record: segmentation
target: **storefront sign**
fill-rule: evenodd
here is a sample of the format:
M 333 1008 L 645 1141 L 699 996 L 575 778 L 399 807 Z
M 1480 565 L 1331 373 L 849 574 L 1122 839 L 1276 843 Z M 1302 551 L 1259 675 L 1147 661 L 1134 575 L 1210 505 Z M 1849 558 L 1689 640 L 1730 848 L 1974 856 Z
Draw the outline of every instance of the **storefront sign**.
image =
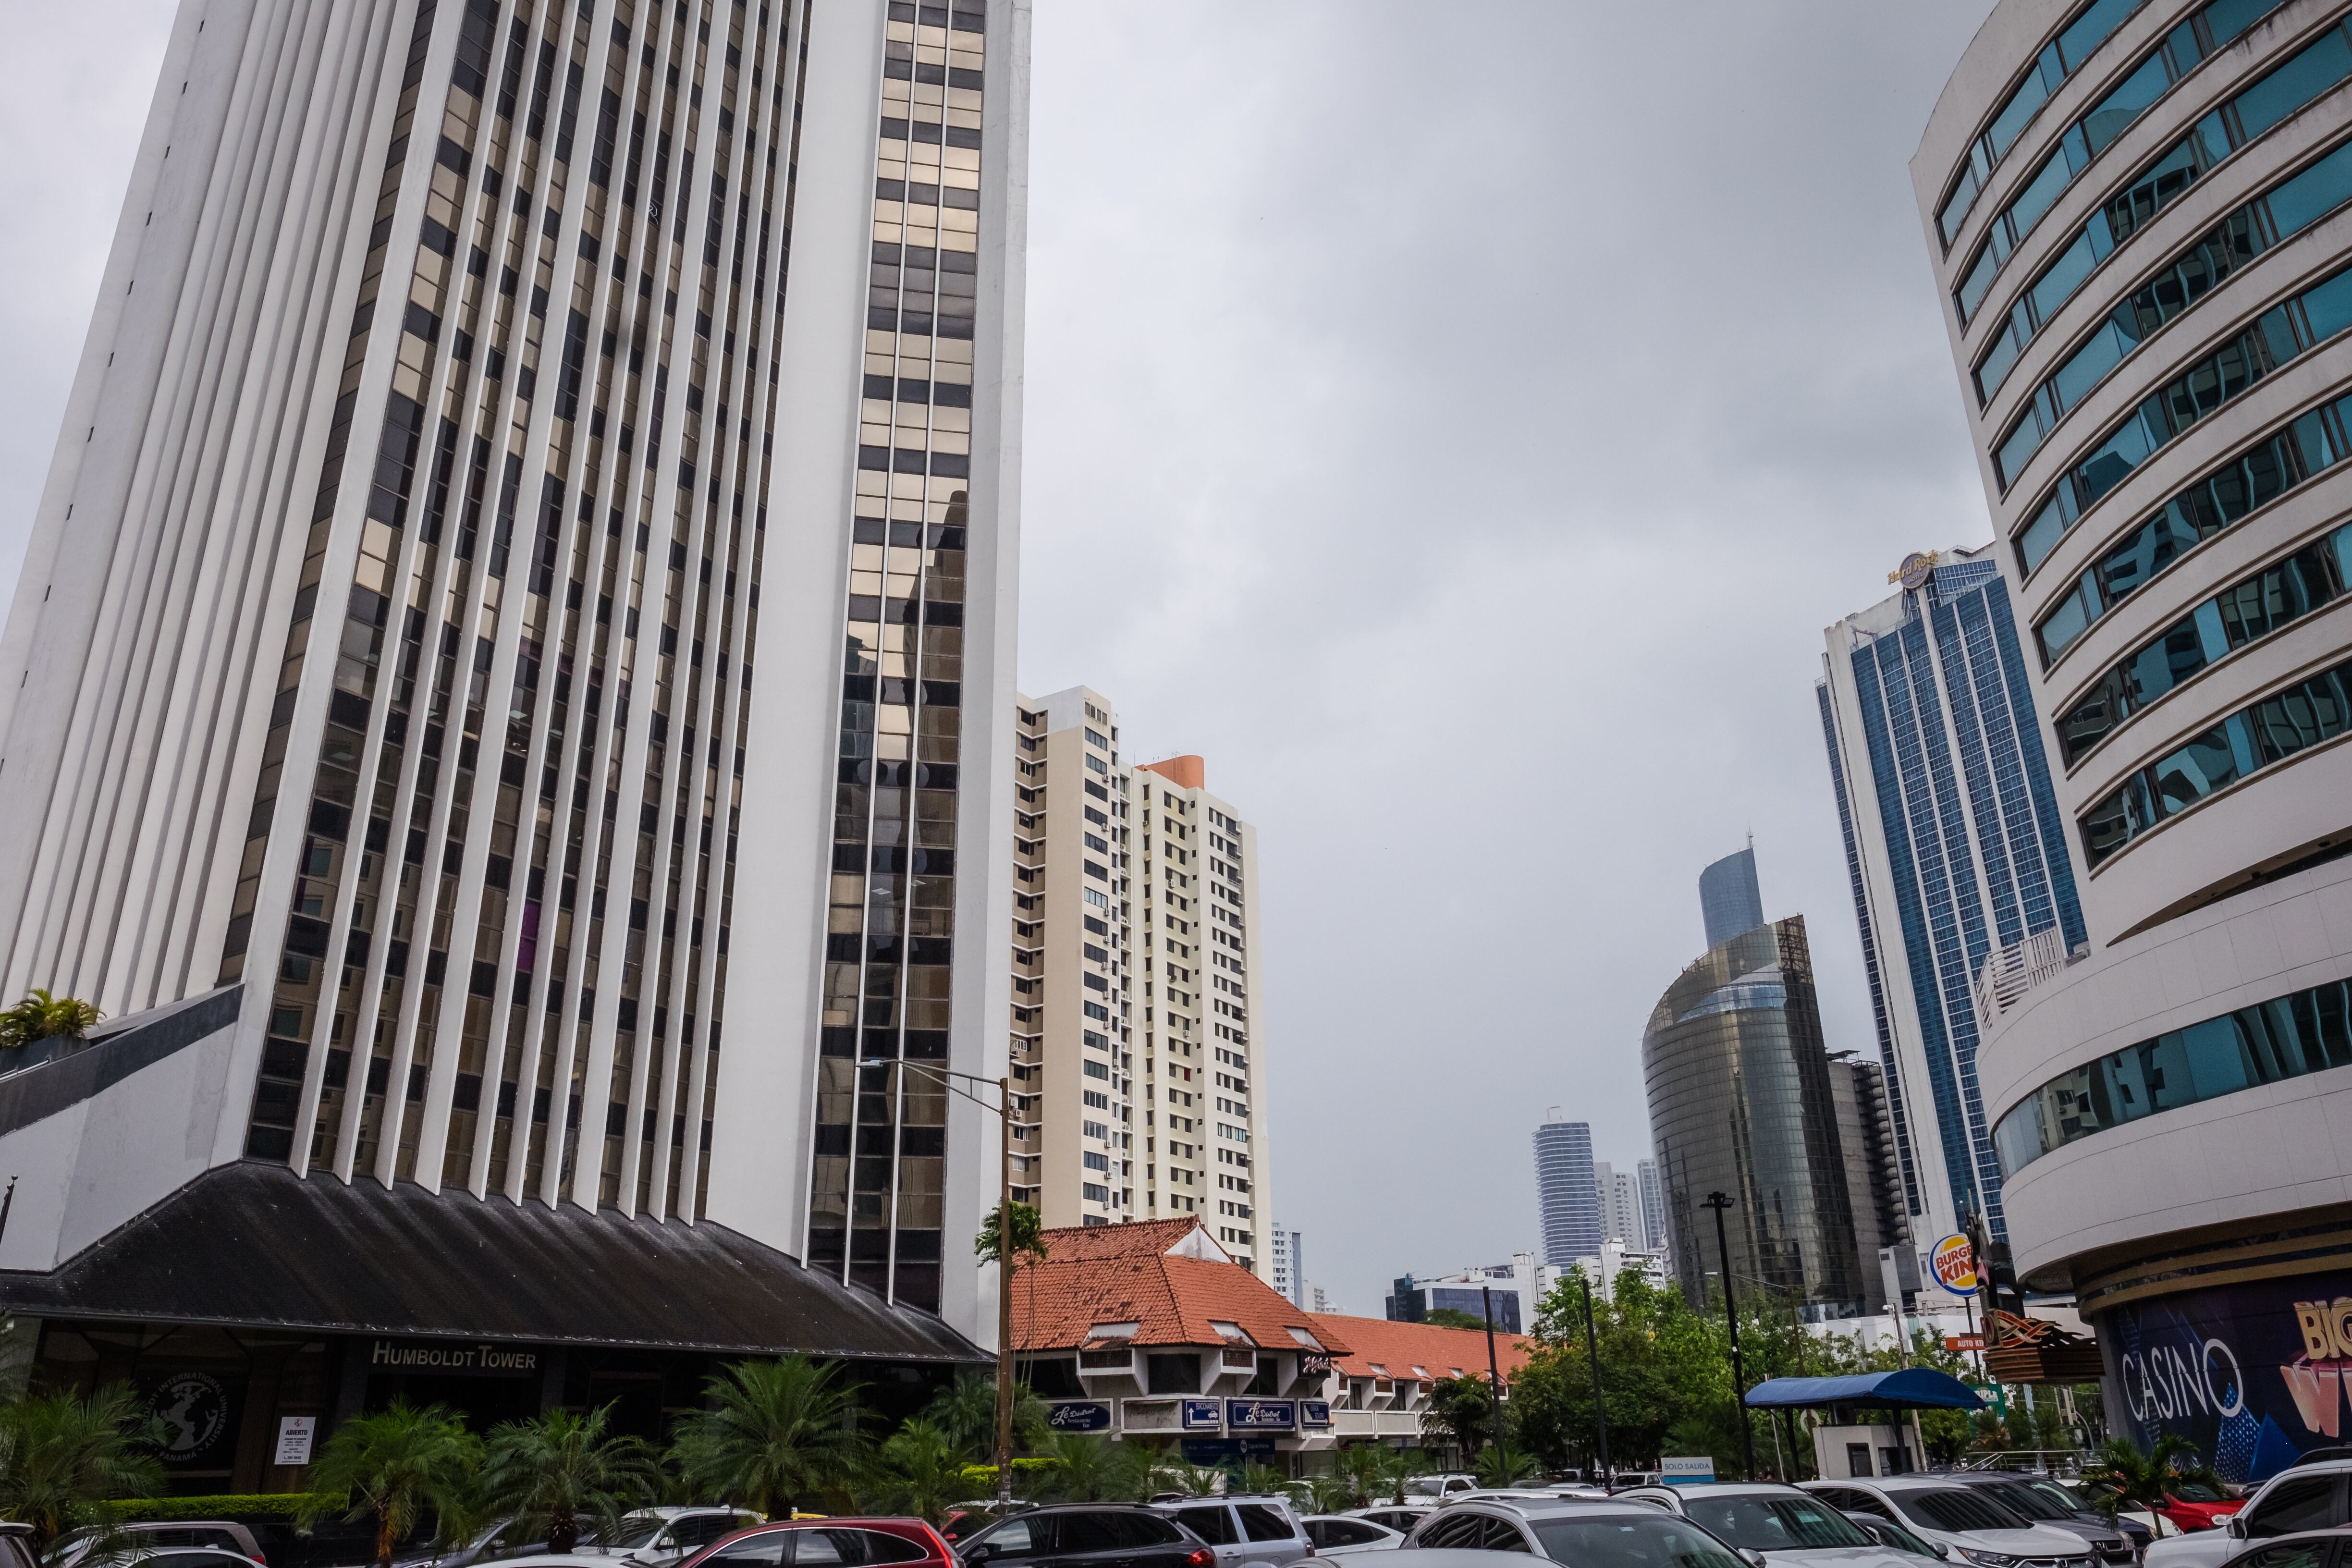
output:
M 280 1417 L 273 1462 L 277 1466 L 306 1466 L 310 1462 L 318 1419 L 316 1415 L 290 1415 Z
M 368 1363 L 371 1373 L 494 1378 L 536 1377 L 541 1373 L 541 1353 L 537 1349 L 477 1342 L 410 1342 L 379 1339 L 373 1342 Z
M 1328 1428 L 1332 1424 L 1329 1403 L 1324 1401 L 1300 1401 L 1299 1405 L 1299 1418 L 1301 1426 L 1310 1428 Z
M 1226 1403 L 1226 1419 L 1228 1427 L 1234 1430 L 1292 1430 L 1297 1426 L 1297 1402 L 1286 1400 L 1229 1399 Z
M 1948 1352 L 1981 1352 L 1985 1347 L 1985 1336 L 1979 1332 L 1948 1334 L 1943 1337 L 1945 1347 Z
M 1079 1401 L 1052 1404 L 1048 1409 L 1048 1426 L 1055 1431 L 1091 1432 L 1105 1430 L 1112 1425 L 1112 1410 L 1106 1403 Z
M 1966 1236 L 1955 1234 L 1944 1237 L 1936 1244 L 1930 1258 L 1931 1268 L 1940 1287 L 1953 1295 L 1969 1296 L 1977 1293 L 1978 1279 L 1972 1247 Z
M 2352 1272 L 2340 1271 L 2206 1289 L 2125 1305 L 2097 1314 L 2095 1323 L 2107 1370 L 2106 1403 L 2144 1451 L 2159 1436 L 2185 1437 L 2225 1480 L 2242 1485 L 2260 1482 L 2289 1467 L 2310 1449 L 2338 1447 L 2352 1432 L 2352 1409 L 2339 1372 L 2352 1354 Z
M 1234 1463 L 1270 1463 L 1276 1453 L 1276 1442 L 1270 1438 L 1185 1438 L 1181 1441 L 1180 1448 L 1188 1463 L 1207 1467 L 1225 1466 Z
M 1214 1399 L 1184 1399 L 1182 1403 L 1182 1425 L 1186 1430 L 1218 1430 L 1222 1425 L 1220 1402 Z
M 157 1456 L 165 1466 L 176 1468 L 226 1468 L 232 1455 L 243 1391 L 243 1378 L 226 1381 L 207 1372 L 193 1370 L 162 1374 L 148 1385 L 148 1407 L 163 1426 L 163 1439 Z

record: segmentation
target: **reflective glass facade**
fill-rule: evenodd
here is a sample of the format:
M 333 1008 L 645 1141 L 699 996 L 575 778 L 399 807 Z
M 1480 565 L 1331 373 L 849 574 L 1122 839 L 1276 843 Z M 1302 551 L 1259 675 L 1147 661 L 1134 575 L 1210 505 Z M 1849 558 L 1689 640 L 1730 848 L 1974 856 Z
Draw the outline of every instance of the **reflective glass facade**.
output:
M 2001 1226 L 1999 1175 L 1977 1079 L 1975 979 L 1992 952 L 2055 928 L 2070 952 L 2087 937 L 2006 586 L 1989 551 L 1935 566 L 1921 587 L 1832 629 L 1821 700 L 1876 1016 L 1906 1201 L 1914 1215 L 1943 1222 L 1976 1211 Z M 1868 790 L 1867 813 L 1848 792 Z
M 1551 1120 L 1538 1126 L 1534 1132 L 1534 1150 L 1545 1263 L 1564 1268 L 1580 1258 L 1598 1257 L 1604 1236 L 1601 1201 L 1597 1186 L 1590 1123 Z
M 1643 1070 L 1675 1266 L 1687 1298 L 1705 1300 L 1719 1254 L 1706 1194 L 1723 1191 L 1734 1203 L 1725 1218 L 1734 1274 L 1794 1294 L 1812 1320 L 1857 1316 L 1867 1299 L 1802 918 L 1791 917 L 1756 929 L 1710 950 L 1670 985 L 1651 1016 L 1643 1042 Z

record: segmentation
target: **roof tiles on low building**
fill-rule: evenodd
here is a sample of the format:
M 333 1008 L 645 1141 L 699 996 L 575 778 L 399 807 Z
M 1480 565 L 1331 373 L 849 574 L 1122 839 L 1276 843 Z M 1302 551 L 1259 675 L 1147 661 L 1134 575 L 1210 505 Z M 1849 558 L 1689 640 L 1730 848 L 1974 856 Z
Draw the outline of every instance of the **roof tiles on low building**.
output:
M 1329 1332 L 1348 1342 L 1349 1352 L 1334 1357 L 1334 1370 L 1349 1376 L 1430 1381 L 1466 1374 L 1485 1378 L 1489 1369 L 1485 1331 L 1333 1314 L 1314 1314 L 1315 1325 L 1330 1325 Z M 1494 1337 L 1495 1359 L 1507 1383 L 1529 1360 L 1534 1345 L 1528 1338 L 1497 1331 Z
M 1345 1353 L 1349 1348 L 1330 1326 L 1334 1320 L 1307 1313 L 1230 1258 L 1192 1219 L 1045 1230 L 1046 1258 L 1016 1270 L 1013 1289 L 1015 1346 L 1024 1352 L 1070 1351 L 1110 1341 L 1146 1346 L 1212 1346 L 1240 1342 L 1216 1325 L 1229 1324 L 1261 1350 Z M 1098 1330 L 1126 1324 L 1133 1331 L 1107 1336 Z

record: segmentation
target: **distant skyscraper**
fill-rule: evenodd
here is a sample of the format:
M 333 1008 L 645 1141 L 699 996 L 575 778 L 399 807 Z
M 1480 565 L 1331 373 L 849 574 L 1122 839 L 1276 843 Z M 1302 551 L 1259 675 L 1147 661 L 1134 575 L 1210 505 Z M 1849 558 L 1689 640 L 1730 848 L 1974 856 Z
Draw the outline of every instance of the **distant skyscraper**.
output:
M 1557 1106 L 1533 1134 L 1546 1263 L 1563 1268 L 1579 1258 L 1596 1255 L 1604 1237 L 1589 1123 L 1565 1121 Z
M 1668 1246 L 1668 1229 L 1657 1164 L 1654 1158 L 1639 1161 L 1636 1171 L 1639 1200 L 1644 1240 L 1641 1243 L 1645 1250 L 1662 1251 Z
M 1640 1221 L 1638 1191 L 1633 1172 L 1617 1170 L 1605 1162 L 1594 1162 L 1595 1180 L 1603 1240 L 1617 1240 L 1637 1249 L 1647 1249 Z
M 2063 818 L 2058 812 L 2008 592 L 1990 547 L 1914 559 L 1900 593 L 1828 628 L 1819 701 L 1872 999 L 1906 1212 L 1929 1238 L 1956 1229 L 1959 1214 L 1981 1210 L 2004 1231 L 1990 1121 L 1978 1091 L 1975 981 L 1995 951 L 2046 945 L 2050 963 L 2062 963 L 2085 938 Z
M 1725 1192 L 1733 1203 L 1726 1219 L 1734 1271 L 1796 1295 L 1811 1320 L 1843 1318 L 1865 1311 L 1871 1292 L 1859 1260 L 1852 1204 L 1802 917 L 1791 917 L 1730 936 L 1685 969 L 1662 997 L 1643 1034 L 1643 1069 L 1676 1268 L 1686 1299 L 1702 1301 L 1717 1256 L 1713 1220 L 1702 1205 L 1709 1194 Z
M 1752 847 L 1725 858 L 1705 868 L 1700 874 L 1699 889 L 1706 943 L 1710 949 L 1765 923 Z
M 1312 1300 L 1303 1268 L 1303 1236 L 1299 1232 L 1282 1226 L 1276 1222 L 1271 1234 L 1269 1282 L 1276 1290 L 1304 1310 L 1310 1307 Z

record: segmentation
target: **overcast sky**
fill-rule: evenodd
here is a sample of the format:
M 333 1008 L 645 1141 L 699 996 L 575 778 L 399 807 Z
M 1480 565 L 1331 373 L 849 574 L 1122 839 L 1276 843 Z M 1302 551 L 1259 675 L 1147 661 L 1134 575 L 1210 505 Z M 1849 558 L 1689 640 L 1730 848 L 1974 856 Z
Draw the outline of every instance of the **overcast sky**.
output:
M 1496 1260 L 1538 1245 L 1530 1137 L 1549 1105 L 1592 1122 L 1598 1156 L 1628 1164 L 1649 1152 L 1639 1037 L 1655 998 L 1702 947 L 1696 874 L 1754 833 L 1768 915 L 1809 917 L 1832 1048 L 1874 1048 L 1813 697 L 1825 624 L 1879 599 L 1901 554 L 1990 536 L 1905 167 L 1931 105 L 1989 0 L 1600 5 L 1037 0 L 1034 54 L 1022 682 L 1034 695 L 1085 681 L 1117 700 L 1131 758 L 1203 753 L 1211 786 L 1259 827 L 1265 973 L 1258 981 L 1276 1218 L 1307 1233 L 1307 1270 L 1349 1310 L 1378 1316 L 1391 1278 Z M 4 1 L 12 47 L 0 58 L 0 603 L 11 589 L 173 7 L 164 0 Z

